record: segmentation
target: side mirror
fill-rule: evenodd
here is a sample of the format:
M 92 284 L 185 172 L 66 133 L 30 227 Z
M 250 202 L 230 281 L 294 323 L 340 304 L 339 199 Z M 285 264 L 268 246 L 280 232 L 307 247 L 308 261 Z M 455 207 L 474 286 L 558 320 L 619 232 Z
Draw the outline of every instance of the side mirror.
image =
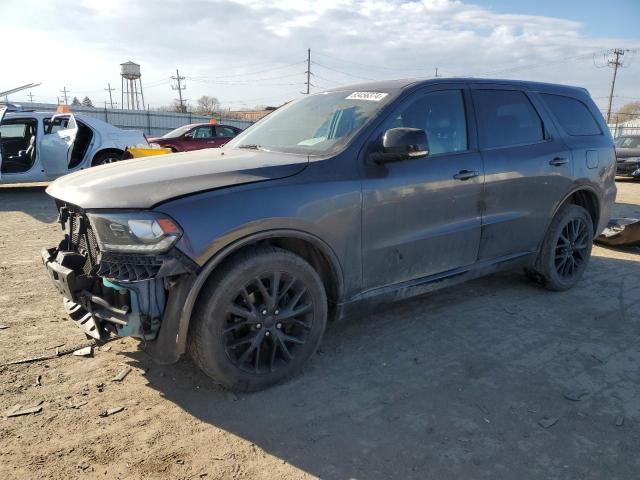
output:
M 184 136 L 185 139 L 192 139 L 193 137 L 193 133 L 189 132 L 190 133 L 185 133 Z
M 427 156 L 429 152 L 427 136 L 425 131 L 421 129 L 411 128 L 393 128 L 386 131 L 383 137 L 382 144 L 382 152 L 377 152 L 372 154 L 373 160 L 377 163 L 397 162 L 402 160 L 419 158 Z

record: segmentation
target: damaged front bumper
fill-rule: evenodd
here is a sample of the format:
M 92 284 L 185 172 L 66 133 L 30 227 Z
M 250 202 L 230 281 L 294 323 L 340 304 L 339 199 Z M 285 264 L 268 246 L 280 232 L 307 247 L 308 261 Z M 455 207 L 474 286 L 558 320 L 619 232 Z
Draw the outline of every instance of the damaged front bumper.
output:
M 139 265 L 157 265 L 152 274 L 142 281 L 126 281 L 98 276 L 86 270 L 87 256 L 82 253 L 64 250 L 63 243 L 57 248 L 43 249 L 41 254 L 43 263 L 52 282 L 63 298 L 64 307 L 71 320 L 89 336 L 99 341 L 104 341 L 113 336 L 131 336 L 145 341 L 147 351 L 160 363 L 170 363 L 177 360 L 182 352 L 177 349 L 176 340 L 180 307 L 189 289 L 195 267 L 188 259 L 180 254 L 171 254 L 144 259 L 115 266 L 110 258 L 108 267 L 110 272 L 119 272 L 120 278 L 131 279 L 131 271 L 140 269 Z M 105 264 L 101 262 L 96 266 L 98 272 L 105 271 Z

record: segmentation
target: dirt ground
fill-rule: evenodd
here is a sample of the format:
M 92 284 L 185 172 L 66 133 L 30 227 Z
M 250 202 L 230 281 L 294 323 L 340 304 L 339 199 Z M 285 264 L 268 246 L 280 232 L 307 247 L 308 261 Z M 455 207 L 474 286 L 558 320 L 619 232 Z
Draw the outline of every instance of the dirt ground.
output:
M 579 287 L 564 293 L 551 293 L 529 284 L 519 272 L 500 274 L 388 307 L 374 314 L 330 327 L 320 351 L 301 374 L 286 384 L 261 393 L 236 396 L 213 385 L 188 359 L 166 368 L 153 364 L 132 339 L 115 340 L 108 351 L 96 350 L 92 358 L 68 356 L 0 369 L 0 479 L 140 478 L 295 479 L 317 477 L 329 479 L 483 479 L 637 479 L 640 462 L 640 253 L 596 248 L 589 268 Z M 55 245 L 60 238 L 53 205 L 40 187 L 0 187 L 0 326 L 0 362 L 44 354 L 87 341 L 82 333 L 66 319 L 59 295 L 49 283 L 39 258 L 40 247 Z M 640 217 L 640 183 L 620 182 L 616 215 Z M 10 418 L 5 415 L 14 405 L 31 406 L 41 404 L 41 413 Z M 126 365 L 133 369 L 120 383 L 112 379 Z M 115 406 L 125 409 L 105 418 L 98 414 Z

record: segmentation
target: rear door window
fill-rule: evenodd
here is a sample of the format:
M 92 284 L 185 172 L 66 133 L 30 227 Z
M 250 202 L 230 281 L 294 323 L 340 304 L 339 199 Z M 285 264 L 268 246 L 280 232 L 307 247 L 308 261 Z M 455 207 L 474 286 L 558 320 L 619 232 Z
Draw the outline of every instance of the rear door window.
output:
M 535 109 L 527 97 L 523 92 L 515 90 L 481 90 L 474 90 L 473 94 L 477 109 L 477 115 L 480 138 L 480 144 L 482 148 L 497 148 L 511 146 L 532 144 L 544 141 L 546 137 L 543 122 Z
M 229 127 L 223 126 L 216 126 L 215 129 L 217 138 L 218 137 L 235 137 L 236 133 L 235 130 Z
M 579 136 L 600 135 L 602 132 L 596 121 L 587 106 L 582 102 L 576 99 L 560 95 L 550 94 L 539 94 L 568 135 Z

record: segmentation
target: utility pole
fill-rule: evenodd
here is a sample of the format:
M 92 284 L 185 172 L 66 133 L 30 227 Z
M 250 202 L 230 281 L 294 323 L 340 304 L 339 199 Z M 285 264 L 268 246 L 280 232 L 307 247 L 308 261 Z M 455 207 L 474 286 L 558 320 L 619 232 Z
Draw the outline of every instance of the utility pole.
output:
M 308 49 L 307 66 L 307 70 L 305 73 L 307 74 L 306 89 L 306 95 L 310 94 L 310 79 L 311 71 L 310 67 L 311 57 L 311 51 L 309 47 Z
M 182 90 L 187 88 L 181 82 L 186 79 L 184 76 L 180 76 L 178 69 L 176 69 L 176 77 L 170 77 L 171 79 L 176 81 L 178 85 L 170 87 L 174 90 L 178 91 L 180 107 L 181 112 L 184 113 L 186 112 L 186 109 L 182 95 Z
M 69 105 L 68 104 L 67 94 L 71 92 L 66 89 L 66 85 L 60 92 L 64 94 L 64 101 L 65 105 Z
M 110 102 L 109 100 L 110 106 L 111 109 L 115 108 L 113 106 L 112 91 L 115 91 L 115 88 L 110 87 L 110 83 L 108 83 L 108 88 L 103 90 L 110 92 L 109 93 Z M 106 101 L 105 103 L 105 109 L 106 107 Z
M 435 78 L 438 78 L 439 74 L 438 76 L 438 67 L 436 67 L 435 70 Z
M 28 94 L 29 100 L 30 98 L 30 103 L 33 103 L 33 95 L 31 91 Z
M 610 122 L 612 103 L 618 66 L 620 68 L 623 64 L 620 58 L 625 54 L 626 50 L 620 49 L 614 49 L 613 54 L 615 57 L 615 59 L 609 60 L 607 62 L 608 66 L 613 67 L 613 75 L 610 92 L 607 113 L 607 124 L 611 123 Z

